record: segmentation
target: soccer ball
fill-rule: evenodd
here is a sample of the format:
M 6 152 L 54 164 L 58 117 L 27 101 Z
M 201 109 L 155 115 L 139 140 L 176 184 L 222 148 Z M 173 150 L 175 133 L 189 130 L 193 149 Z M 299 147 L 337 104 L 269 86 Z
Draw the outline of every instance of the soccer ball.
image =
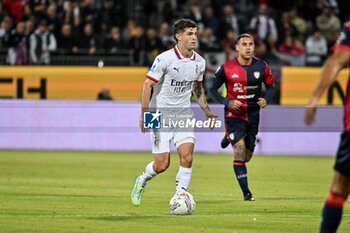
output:
M 196 205 L 196 204 L 193 197 L 189 192 L 184 191 L 182 192 L 177 192 L 171 199 L 169 204 L 170 208 L 170 214 L 175 215 L 190 215 L 194 212 Z

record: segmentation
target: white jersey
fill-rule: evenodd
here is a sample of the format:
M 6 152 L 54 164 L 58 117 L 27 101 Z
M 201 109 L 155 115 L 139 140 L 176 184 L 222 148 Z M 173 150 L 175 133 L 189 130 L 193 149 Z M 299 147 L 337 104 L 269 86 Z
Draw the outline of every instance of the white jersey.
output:
M 205 60 L 198 54 L 194 51 L 191 58 L 186 58 L 182 56 L 176 44 L 175 47 L 162 53 L 156 57 L 152 66 L 147 74 L 147 77 L 157 83 L 153 86 L 153 94 L 150 103 L 150 107 L 157 108 L 161 107 L 174 108 L 186 108 L 190 107 L 190 99 L 194 81 L 202 82 L 205 69 Z

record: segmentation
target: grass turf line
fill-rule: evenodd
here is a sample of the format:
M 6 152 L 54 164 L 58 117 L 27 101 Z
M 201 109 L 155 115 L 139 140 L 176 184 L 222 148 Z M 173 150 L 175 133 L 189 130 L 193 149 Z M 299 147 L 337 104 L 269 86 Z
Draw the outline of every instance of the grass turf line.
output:
M 79 152 L 19 151 L 0 151 L 0 233 L 19 232 L 114 232 L 226 232 L 236 233 L 275 232 L 317 232 L 320 218 L 320 213 L 331 182 L 334 157 L 294 157 L 256 156 L 247 164 L 250 187 L 256 198 L 256 202 L 242 202 L 243 198 L 232 170 L 232 160 L 231 156 L 221 154 L 217 155 L 195 154 L 192 179 L 189 191 L 193 194 L 198 206 L 192 216 L 169 216 L 168 203 L 175 189 L 175 178 L 178 167 L 178 156 L 173 153 L 169 170 L 157 177 L 148 184 L 140 207 L 131 206 L 130 195 L 135 177 L 141 173 L 147 163 L 154 157 L 148 153 Z M 350 232 L 350 212 L 346 206 L 342 223 L 338 232 Z

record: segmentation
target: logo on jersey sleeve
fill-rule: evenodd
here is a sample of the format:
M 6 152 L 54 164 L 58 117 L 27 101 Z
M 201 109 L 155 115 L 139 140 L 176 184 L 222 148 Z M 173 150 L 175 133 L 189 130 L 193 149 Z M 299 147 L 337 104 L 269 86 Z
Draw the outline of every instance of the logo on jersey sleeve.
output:
M 158 65 L 160 61 L 160 58 L 156 58 L 156 59 L 153 64 L 151 68 L 150 69 L 151 72 L 155 72 L 155 70 Z
M 153 72 L 154 72 L 157 65 L 158 64 L 154 64 L 151 68 L 150 71 Z
M 346 40 L 346 33 L 343 31 L 342 31 L 339 36 L 336 42 L 336 44 L 340 44 L 342 41 Z
M 216 75 L 221 68 L 221 66 L 219 66 L 215 72 L 214 74 Z M 214 75 L 214 77 L 215 77 L 215 76 Z
M 231 141 L 233 141 L 235 137 L 233 132 L 229 134 L 229 137 Z

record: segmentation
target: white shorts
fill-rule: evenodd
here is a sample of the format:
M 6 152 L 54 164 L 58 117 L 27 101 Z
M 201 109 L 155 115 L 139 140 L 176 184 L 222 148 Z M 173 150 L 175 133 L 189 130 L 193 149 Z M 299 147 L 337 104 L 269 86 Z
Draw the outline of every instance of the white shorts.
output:
M 158 154 L 168 152 L 170 152 L 170 142 L 172 139 L 177 149 L 181 144 L 187 143 L 191 143 L 195 144 L 195 134 L 192 130 L 192 132 L 175 132 L 177 131 L 171 132 L 163 132 L 151 131 L 150 136 L 151 134 L 152 148 L 152 153 L 154 154 Z

